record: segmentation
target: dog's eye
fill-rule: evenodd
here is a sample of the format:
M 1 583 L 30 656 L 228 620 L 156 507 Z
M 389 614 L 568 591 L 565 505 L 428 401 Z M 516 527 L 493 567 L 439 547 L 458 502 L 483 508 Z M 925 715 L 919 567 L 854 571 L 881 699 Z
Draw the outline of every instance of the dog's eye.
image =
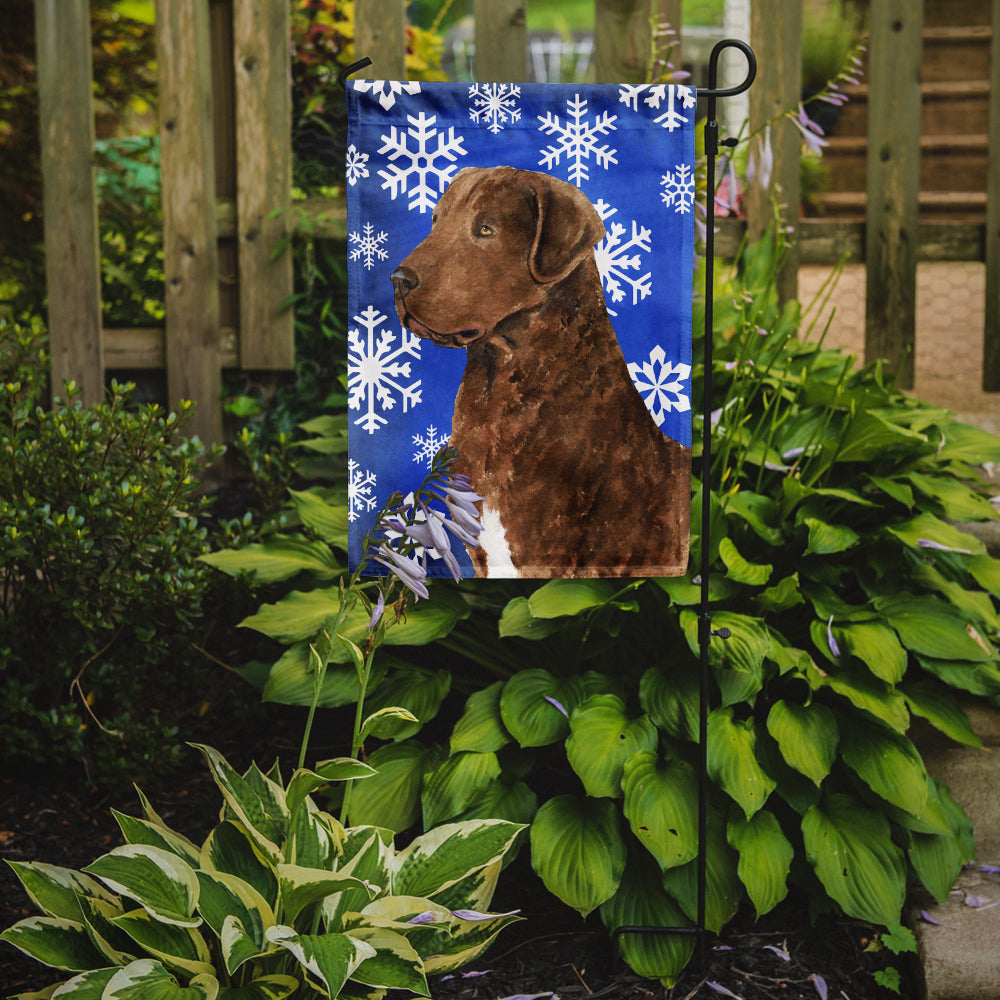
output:
M 478 227 L 477 235 L 481 237 L 488 237 L 494 235 L 494 228 L 487 224 L 483 224 Z

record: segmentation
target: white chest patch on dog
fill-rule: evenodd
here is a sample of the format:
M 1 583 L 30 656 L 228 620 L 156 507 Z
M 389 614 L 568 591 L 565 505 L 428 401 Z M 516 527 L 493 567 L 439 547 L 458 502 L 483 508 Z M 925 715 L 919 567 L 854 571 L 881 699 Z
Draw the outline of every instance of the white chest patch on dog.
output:
M 498 511 L 489 507 L 484 502 L 481 519 L 482 529 L 478 539 L 487 559 L 488 571 L 491 578 L 512 578 L 520 576 L 513 563 L 510 550 L 505 535 L 505 531 Z

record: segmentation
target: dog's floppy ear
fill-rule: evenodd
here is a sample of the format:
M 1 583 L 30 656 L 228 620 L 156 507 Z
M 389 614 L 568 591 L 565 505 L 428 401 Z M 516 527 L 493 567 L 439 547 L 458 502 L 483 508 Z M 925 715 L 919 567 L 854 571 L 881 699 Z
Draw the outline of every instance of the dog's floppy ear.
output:
M 544 174 L 531 172 L 529 184 L 535 195 L 537 211 L 534 239 L 529 255 L 529 267 L 533 278 L 540 283 L 548 283 L 559 280 L 569 274 L 605 235 L 605 227 L 589 199 L 576 186 Z

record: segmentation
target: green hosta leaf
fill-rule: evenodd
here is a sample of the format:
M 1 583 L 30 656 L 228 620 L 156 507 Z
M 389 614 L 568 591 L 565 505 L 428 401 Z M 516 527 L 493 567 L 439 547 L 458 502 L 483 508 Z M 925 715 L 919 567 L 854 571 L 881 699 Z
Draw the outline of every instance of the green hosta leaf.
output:
M 878 795 L 907 812 L 919 815 L 927 799 L 927 774 L 919 754 L 907 737 L 855 718 L 851 721 L 849 738 L 842 739 L 840 752 L 845 762 Z
M 860 622 L 847 624 L 833 627 L 833 633 L 842 651 L 856 657 L 866 664 L 873 675 L 891 685 L 897 684 L 906 672 L 907 654 L 893 630 L 877 622 Z
M 69 919 L 53 917 L 35 916 L 20 921 L 0 933 L 0 940 L 7 942 L 47 966 L 68 971 L 80 971 L 105 966 L 105 960 L 95 949 L 83 924 Z
M 612 897 L 600 906 L 600 914 L 606 928 L 612 933 L 619 927 L 649 926 L 656 927 L 689 927 L 690 922 L 678 905 L 663 889 L 654 866 L 637 857 L 630 858 L 618 889 Z M 625 933 L 619 939 L 620 955 L 638 975 L 657 980 L 670 988 L 691 957 L 694 946 L 694 935 Z
M 788 894 L 787 880 L 795 850 L 783 833 L 775 815 L 762 809 L 749 820 L 739 816 L 730 821 L 727 828 L 727 841 L 739 854 L 737 872 L 755 908 L 758 919 L 779 903 Z
M 285 975 L 275 974 L 260 977 L 245 985 L 238 987 L 223 988 L 219 994 L 218 1000 L 284 1000 L 292 995 L 300 984 L 298 979 Z
M 303 524 L 316 534 L 326 543 L 346 551 L 348 542 L 348 510 L 346 506 L 329 504 L 321 495 L 313 491 L 298 491 L 289 489 L 289 493 L 294 507 Z
M 756 606 L 763 612 L 779 613 L 806 602 L 800 591 L 799 576 L 797 572 L 789 576 L 785 577 L 773 586 L 766 589 L 755 597 Z
M 872 676 L 868 670 L 842 667 L 829 674 L 824 674 L 812 665 L 807 671 L 806 677 L 813 689 L 826 688 L 845 698 L 856 707 L 868 712 L 899 732 L 905 732 L 909 725 L 909 714 L 901 694 L 883 682 Z
M 528 597 L 516 597 L 509 601 L 502 612 L 499 624 L 499 634 L 500 638 L 517 637 L 533 640 L 542 639 L 562 630 L 565 625 L 557 620 L 536 618 L 531 614 Z
M 656 860 L 662 870 L 687 863 L 698 854 L 698 825 L 697 812 L 698 790 L 696 779 L 689 765 L 677 760 L 660 760 L 653 750 L 645 750 L 634 754 L 625 763 L 622 784 L 624 795 L 624 813 L 635 836 Z
M 116 899 L 95 879 L 74 870 L 38 862 L 7 861 L 36 907 L 48 916 L 59 917 L 78 922 L 84 917 L 78 897 L 89 896 L 113 903 Z
M 805 555 L 827 555 L 836 554 L 847 550 L 857 543 L 860 536 L 848 526 L 831 524 L 815 518 L 806 517 L 804 522 L 808 529 L 808 541 Z
M 341 989 L 363 961 L 375 957 L 376 950 L 365 942 L 346 934 L 336 933 L 317 935 L 299 935 L 289 926 L 278 925 L 267 930 L 267 937 L 270 942 L 289 951 L 312 979 L 326 989 L 331 997 L 338 996 Z
M 683 607 L 698 605 L 701 600 L 701 583 L 694 583 L 689 575 L 682 577 L 663 577 L 655 578 L 651 581 L 669 596 L 673 604 Z M 714 602 L 726 600 L 739 590 L 738 584 L 719 574 L 714 574 L 709 577 L 709 601 Z
M 362 881 L 352 876 L 338 872 L 321 870 L 280 863 L 277 867 L 281 897 L 283 917 L 293 922 L 304 908 L 329 896 L 350 889 L 358 889 L 367 890 Z
M 752 700 L 763 684 L 763 665 L 771 646 L 770 634 L 762 622 L 749 616 L 728 612 L 715 612 L 712 616 L 712 630 L 728 629 L 731 633 L 728 638 L 714 636 L 709 644 L 708 657 L 723 695 L 723 702 L 727 705 Z M 679 618 L 693 656 L 700 656 L 698 636 L 698 616 L 693 612 L 684 610 Z
M 870 483 L 883 492 L 896 502 L 910 510 L 914 504 L 913 490 L 903 482 L 885 477 L 869 475 L 865 477 Z
M 947 578 L 933 566 L 925 562 L 913 568 L 910 579 L 918 586 L 912 589 L 923 589 L 935 592 L 960 613 L 990 634 L 996 635 L 1000 630 L 1000 619 L 990 594 L 978 590 L 974 590 Z
M 654 750 L 658 741 L 658 733 L 655 725 L 646 715 L 630 720 L 626 715 L 624 702 L 615 695 L 593 695 L 575 709 L 570 720 L 571 733 L 566 742 L 566 753 L 569 764 L 581 780 L 588 795 L 596 797 L 620 798 L 623 766 L 628 758 L 638 750 Z
M 113 918 L 112 923 L 123 931 L 147 952 L 171 968 L 180 970 L 189 975 L 208 975 L 213 973 L 210 953 L 203 937 L 199 932 L 191 928 L 162 923 L 149 915 L 145 910 L 138 909 Z
M 311 659 L 309 642 L 300 642 L 291 645 L 271 667 L 263 684 L 262 700 L 281 704 L 310 706 L 316 696 L 315 690 L 316 678 Z M 354 666 L 341 666 L 331 663 L 323 676 L 316 707 L 335 708 L 356 702 L 359 694 L 359 682 Z M 386 656 L 380 656 L 374 661 L 369 682 L 370 689 L 376 687 L 385 676 L 387 664 Z M 338 648 L 342 651 L 347 647 L 342 643 L 337 643 L 334 656 Z
M 500 861 L 512 845 L 522 826 L 499 820 L 477 820 L 443 825 L 419 836 L 393 859 L 392 892 L 396 894 L 434 898 L 454 884 L 480 870 Z
M 354 939 L 363 941 L 375 948 L 375 955 L 365 960 L 351 975 L 352 980 L 369 986 L 387 989 L 403 989 L 422 996 L 430 996 L 421 957 L 403 935 L 385 928 L 360 926 L 350 931 Z
M 585 916 L 617 892 L 625 866 L 626 850 L 620 831 L 616 805 L 610 801 L 562 795 L 547 800 L 538 811 L 530 833 L 532 866 L 552 893 Z
M 378 738 L 402 740 L 417 734 L 422 725 L 435 717 L 444 698 L 450 689 L 451 675 L 446 671 L 411 667 L 393 671 L 382 684 L 377 687 L 366 702 L 366 708 L 373 712 L 388 708 L 402 708 L 411 713 L 415 721 L 385 719 L 380 723 Z
M 211 832 L 202 847 L 199 868 L 211 872 L 219 872 L 232 875 L 249 884 L 273 907 L 277 904 L 277 877 L 272 864 L 257 846 L 243 825 L 230 821 L 223 821 Z
M 807 858 L 827 892 L 841 907 L 848 916 L 878 924 L 890 926 L 899 923 L 905 892 L 905 867 L 902 852 L 892 841 L 889 823 L 882 814 L 843 794 L 832 794 L 822 803 L 810 808 L 803 819 L 802 828 Z
M 577 677 L 559 679 L 543 669 L 529 669 L 517 673 L 505 683 L 500 700 L 501 715 L 504 726 L 522 746 L 544 746 L 563 739 L 569 731 L 569 716 L 584 697 L 582 680 Z
M 863 462 L 878 458 L 890 448 L 926 444 L 926 438 L 920 434 L 888 421 L 871 410 L 863 410 L 855 416 L 843 438 L 836 456 L 837 462 Z
M 136 901 L 154 918 L 164 923 L 184 927 L 195 927 L 202 921 L 195 913 L 199 892 L 198 880 L 191 866 L 171 852 L 144 844 L 134 845 L 130 844 L 115 848 L 83 870 L 100 878 L 111 890 Z
M 834 713 L 827 707 L 815 701 L 805 706 L 779 699 L 773 705 L 767 718 L 767 729 L 778 744 L 783 758 L 791 767 L 810 778 L 817 787 L 830 772 L 836 757 L 839 733 Z
M 973 729 L 969 718 L 955 697 L 949 690 L 930 680 L 911 681 L 901 685 L 900 689 L 911 712 L 925 719 L 950 738 L 963 745 L 976 748 L 981 747 L 983 742 Z
M 962 847 L 959 836 L 950 831 L 946 833 L 928 833 L 914 832 L 910 834 L 909 859 L 922 883 L 941 904 L 945 902 L 967 857 Z M 931 782 L 930 793 L 937 803 L 941 804 L 936 786 Z
M 753 718 L 738 722 L 733 717 L 733 708 L 713 709 L 708 718 L 708 773 L 712 780 L 738 803 L 748 818 L 761 808 L 776 784 L 758 763 L 756 752 L 757 737 Z
M 420 816 L 420 797 L 425 773 L 437 765 L 439 758 L 436 751 L 425 747 L 415 741 L 406 741 L 381 747 L 369 756 L 369 762 L 377 772 L 375 776 L 360 783 L 352 789 L 350 804 L 350 818 L 352 825 L 368 825 L 386 828 L 395 832 L 401 832 L 414 824 Z
M 579 614 L 593 608 L 603 606 L 613 597 L 617 589 L 610 581 L 598 579 L 553 579 L 544 584 L 532 593 L 528 600 L 529 610 L 534 618 L 547 619 Z
M 897 632 L 904 646 L 918 654 L 944 660 L 968 660 L 974 662 L 983 662 L 997 658 L 995 651 L 975 628 L 963 616 L 936 598 L 928 596 L 884 595 L 874 598 L 875 607 L 884 614 L 889 623 Z
M 251 885 L 233 876 L 222 873 L 199 871 L 198 876 L 200 886 L 199 911 L 217 936 L 226 944 L 226 936 L 232 939 L 235 932 L 232 928 L 224 936 L 224 927 L 228 920 L 237 921 L 239 933 L 234 935 L 240 942 L 249 938 L 251 954 L 237 953 L 232 946 L 224 949 L 228 973 L 232 975 L 243 961 L 260 953 L 266 949 L 264 931 L 275 923 L 275 917 L 270 905 Z
M 295 536 L 272 535 L 264 543 L 252 543 L 235 550 L 223 550 L 202 555 L 199 559 L 232 576 L 249 575 L 256 584 L 267 584 L 289 579 L 299 573 L 306 572 L 321 580 L 329 580 L 344 572 L 344 568 L 338 564 L 327 544 Z
M 739 552 L 736 546 L 727 536 L 719 541 L 719 555 L 727 569 L 727 576 L 735 582 L 751 586 L 762 586 L 767 583 L 773 571 L 773 564 L 756 564 L 748 562 Z
M 462 820 L 496 818 L 515 823 L 527 825 L 531 823 L 537 811 L 538 806 L 536 794 L 523 782 L 519 781 L 509 785 L 502 780 L 495 780 L 485 787 L 477 799 L 456 818 Z
M 720 813 L 712 811 L 708 820 L 706 854 L 706 897 L 705 926 L 714 933 L 719 933 L 724 925 L 733 917 L 745 893 L 737 873 L 737 855 L 727 844 L 724 819 Z M 698 900 L 698 861 L 694 860 L 684 865 L 667 870 L 662 877 L 664 888 L 679 904 L 686 915 L 692 920 L 697 920 Z
M 988 500 L 963 483 L 950 476 L 927 476 L 917 473 L 909 473 L 906 478 L 916 487 L 919 492 L 939 506 L 944 517 L 954 521 L 994 520 L 996 513 Z
M 983 542 L 971 535 L 929 513 L 923 513 L 905 522 L 889 526 L 885 529 L 911 548 L 920 549 L 924 547 L 921 543 L 930 542 L 934 545 L 975 555 L 985 554 L 985 546 Z
M 192 866 L 197 865 L 200 851 L 188 838 L 158 823 L 129 816 L 112 809 L 113 814 L 127 842 L 131 844 L 143 844 L 159 848 L 173 853 Z
M 976 695 L 987 696 L 1000 695 L 1000 669 L 991 662 L 974 663 L 969 661 L 954 661 L 940 660 L 930 657 L 918 656 L 917 659 L 923 670 L 950 686 Z
M 977 466 L 985 462 L 1000 462 L 1000 448 L 996 435 L 983 429 L 951 420 L 945 430 L 943 443 L 937 453 L 937 459 L 942 462 L 957 461 Z
M 980 555 L 964 560 L 964 565 L 979 585 L 995 597 L 1000 597 L 1000 560 L 988 555 Z
M 108 981 L 101 1000 L 216 1000 L 219 994 L 219 983 L 210 973 L 197 976 L 185 987 L 180 986 L 175 978 L 157 960 L 143 959 L 134 962 L 119 971 Z
M 500 697 L 503 687 L 503 681 L 498 681 L 468 697 L 463 715 L 455 725 L 451 736 L 450 747 L 452 754 L 460 751 L 495 752 L 510 742 L 511 736 L 503 725 L 500 708 Z
M 699 681 L 697 673 L 693 666 L 685 661 L 674 661 L 669 672 L 657 667 L 649 668 L 641 678 L 639 692 L 639 704 L 657 726 L 676 739 L 697 741 L 699 728 Z
M 451 756 L 436 770 L 426 776 L 421 800 L 425 827 L 429 828 L 456 817 L 480 797 L 484 791 L 500 774 L 501 769 L 495 753 L 462 752 Z
M 784 539 L 779 508 L 772 498 L 745 490 L 741 490 L 726 498 L 725 505 L 726 514 L 735 516 L 745 521 L 757 535 L 770 546 L 777 547 L 781 545 Z

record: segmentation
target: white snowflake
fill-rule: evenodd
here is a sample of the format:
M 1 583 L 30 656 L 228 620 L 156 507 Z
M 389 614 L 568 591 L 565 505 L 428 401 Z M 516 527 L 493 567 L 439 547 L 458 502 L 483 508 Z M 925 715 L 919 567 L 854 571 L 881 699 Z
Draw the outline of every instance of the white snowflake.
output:
M 376 485 L 376 474 L 367 470 L 362 471 L 360 464 L 349 457 L 348 462 L 348 520 L 353 523 L 362 513 L 372 511 L 378 502 L 373 490 Z
M 687 383 L 691 373 L 691 366 L 684 363 L 674 364 L 666 360 L 666 354 L 661 346 L 657 345 L 650 351 L 649 360 L 643 364 L 629 363 L 627 367 L 637 389 L 643 397 L 646 404 L 657 425 L 661 426 L 667 414 L 673 410 L 685 412 L 690 410 L 690 398 Z
M 565 152 L 568 165 L 568 179 L 579 187 L 589 179 L 589 167 L 583 162 L 593 157 L 597 165 L 605 169 L 618 162 L 615 156 L 617 150 L 605 145 L 597 145 L 597 138 L 615 130 L 617 117 L 606 112 L 595 118 L 592 124 L 584 119 L 587 113 L 587 101 L 577 94 L 571 99 L 567 99 L 567 116 L 564 124 L 559 117 L 548 111 L 545 116 L 538 116 L 540 131 L 558 137 L 558 145 L 550 145 L 541 150 L 542 156 L 539 163 L 549 170 L 560 163 Z
M 375 259 L 384 260 L 388 258 L 388 251 L 381 246 L 388 238 L 388 234 L 383 231 L 375 235 L 373 223 L 365 223 L 363 227 L 363 235 L 354 232 L 349 234 L 348 241 L 357 245 L 350 251 L 350 260 L 356 260 L 363 259 L 365 269 L 371 269 L 374 265 Z
M 369 305 L 354 321 L 366 330 L 363 336 L 357 328 L 348 328 L 348 374 L 349 410 L 365 410 L 355 423 L 371 434 L 388 423 L 388 419 L 375 411 L 377 406 L 387 411 L 395 407 L 395 393 L 401 398 L 404 414 L 411 406 L 421 402 L 420 379 L 411 382 L 411 361 L 401 360 L 405 355 L 420 360 L 420 340 L 408 330 L 401 329 L 401 341 L 398 347 L 393 347 L 396 336 L 391 330 L 381 328 L 388 318 Z
M 373 98 L 377 97 L 382 109 L 389 110 L 395 105 L 396 97 L 401 94 L 414 95 L 420 93 L 420 82 L 409 82 L 374 80 L 353 81 L 354 90 L 360 93 L 370 93 Z
M 422 213 L 433 209 L 439 196 L 448 185 L 457 166 L 457 156 L 468 153 L 463 147 L 464 139 L 456 136 L 454 127 L 449 128 L 446 136 L 435 127 L 437 118 L 422 111 L 416 117 L 406 115 L 411 127 L 405 131 L 392 127 L 389 135 L 381 135 L 383 143 L 378 153 L 389 153 L 389 169 L 377 171 L 383 179 L 382 190 L 389 189 L 393 201 L 398 195 L 410 192 L 409 210 L 417 209 Z M 418 147 L 410 150 L 407 139 L 412 136 Z M 440 157 L 450 161 L 450 165 L 434 165 Z M 395 161 L 404 157 L 409 161 L 406 166 L 397 165 Z M 436 191 L 427 181 L 432 177 L 436 182 Z M 436 139 L 436 148 L 428 148 L 428 143 Z
M 427 428 L 425 435 L 413 435 L 412 442 L 418 449 L 413 456 L 414 461 L 425 461 L 427 468 L 431 468 L 433 458 L 439 451 L 449 443 L 450 434 L 444 434 L 438 437 L 436 427 L 432 425 Z
M 359 180 L 369 176 L 368 166 L 369 154 L 358 151 L 356 145 L 352 144 L 347 147 L 346 164 L 346 179 L 351 186 L 355 186 Z
M 638 100 L 642 94 L 644 104 L 658 110 L 666 97 L 666 110 L 654 121 L 669 131 L 673 131 L 689 121 L 689 117 L 683 115 L 678 109 L 678 105 L 685 110 L 695 109 L 697 101 L 695 88 L 671 85 L 633 85 L 623 84 L 619 90 L 619 101 L 635 111 L 639 111 Z
M 521 114 L 515 103 L 520 96 L 520 87 L 514 84 L 498 84 L 485 83 L 470 85 L 468 96 L 474 101 L 470 109 L 470 117 L 478 124 L 485 124 L 492 133 L 497 134 L 502 131 L 508 120 L 512 123 L 520 120 Z
M 642 266 L 640 253 L 631 251 L 651 252 L 651 230 L 638 225 L 633 219 L 631 223 L 631 237 L 625 241 L 626 227 L 617 221 L 611 222 L 604 238 L 595 249 L 595 257 L 602 282 L 613 303 L 619 303 L 626 297 L 623 282 L 631 288 L 633 306 L 652 292 L 652 279 L 650 270 L 643 274 L 638 273 Z M 601 199 L 594 205 L 603 222 L 607 222 L 618 210 Z M 609 315 L 616 316 L 617 312 L 608 306 Z
M 686 164 L 676 164 L 673 172 L 669 171 L 662 176 L 661 185 L 665 189 L 661 193 L 662 200 L 668 207 L 673 206 L 675 213 L 685 214 L 691 211 L 693 205 L 695 193 L 695 179 L 690 166 Z

